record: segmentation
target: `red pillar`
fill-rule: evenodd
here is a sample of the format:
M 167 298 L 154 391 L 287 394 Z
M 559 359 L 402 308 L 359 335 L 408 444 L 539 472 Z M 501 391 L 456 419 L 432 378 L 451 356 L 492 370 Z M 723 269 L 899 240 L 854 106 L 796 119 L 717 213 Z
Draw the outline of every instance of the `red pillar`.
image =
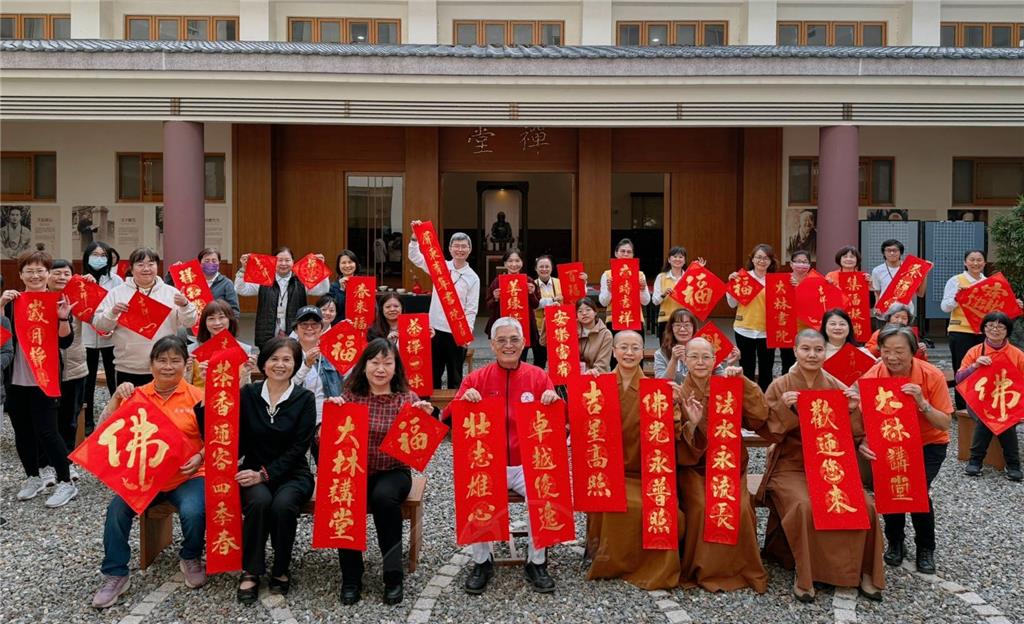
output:
M 181 121 L 166 121 L 164 125 L 163 175 L 164 179 L 164 224 L 163 251 L 165 267 L 176 262 L 192 260 L 204 246 L 205 188 L 204 169 L 204 127 L 202 123 Z
M 834 258 L 835 253 L 840 247 L 858 244 L 858 204 L 859 132 L 857 126 L 832 126 L 819 128 L 819 177 L 816 254 L 818 270 L 824 272 L 837 268 Z

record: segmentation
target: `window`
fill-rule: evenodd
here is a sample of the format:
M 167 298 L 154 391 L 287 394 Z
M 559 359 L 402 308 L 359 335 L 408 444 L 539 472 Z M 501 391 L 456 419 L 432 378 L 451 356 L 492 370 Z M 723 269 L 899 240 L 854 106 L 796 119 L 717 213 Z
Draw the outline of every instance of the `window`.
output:
M 534 45 L 555 46 L 564 45 L 564 21 L 534 21 L 456 20 L 453 24 L 453 40 L 456 45 L 502 46 L 511 45 Z
M 955 158 L 953 165 L 953 205 L 1015 205 L 1019 196 L 1024 194 L 1024 159 L 1016 158 Z
M 940 37 L 942 46 L 949 47 L 1024 47 L 1024 23 L 975 23 L 943 22 L 941 26 Z
M 70 39 L 70 16 L 61 14 L 45 15 L 38 14 L 30 15 L 4 14 L 0 18 L 0 39 L 24 39 L 31 40 L 54 39 Z
M 238 39 L 238 17 L 230 16 L 147 16 L 131 15 L 125 17 L 124 38 L 131 40 L 163 40 L 167 41 L 184 40 L 215 41 L 234 41 Z
M 718 46 L 727 45 L 728 21 L 685 21 L 665 22 L 652 21 L 648 22 L 616 22 L 617 46 L 661 46 L 665 45 L 682 46 Z
M 51 152 L 3 152 L 0 168 L 0 177 L 3 181 L 0 185 L 0 199 L 7 201 L 15 200 L 24 201 L 56 201 L 56 154 Z
M 781 46 L 840 46 L 863 47 L 882 47 L 886 45 L 887 24 L 883 22 L 794 22 L 777 22 L 777 44 Z
M 894 206 L 894 157 L 861 157 L 859 161 L 858 176 L 858 202 L 860 206 Z M 817 157 L 792 157 L 789 161 L 789 204 L 813 206 L 818 204 L 818 184 L 819 166 Z
M 341 18 L 289 17 L 288 22 L 288 34 L 290 42 L 327 43 L 365 44 L 393 45 L 400 43 L 400 20 L 364 18 L 349 19 Z
M 117 153 L 117 201 L 154 202 L 163 202 L 163 162 L 161 153 Z M 205 154 L 204 170 L 205 200 L 212 202 L 219 202 L 225 200 L 225 154 Z
M 376 276 L 378 284 L 401 288 L 404 251 L 402 231 L 403 227 L 404 180 L 402 176 L 390 174 L 356 174 L 346 174 L 347 246 L 359 257 L 359 264 L 366 269 L 367 274 Z

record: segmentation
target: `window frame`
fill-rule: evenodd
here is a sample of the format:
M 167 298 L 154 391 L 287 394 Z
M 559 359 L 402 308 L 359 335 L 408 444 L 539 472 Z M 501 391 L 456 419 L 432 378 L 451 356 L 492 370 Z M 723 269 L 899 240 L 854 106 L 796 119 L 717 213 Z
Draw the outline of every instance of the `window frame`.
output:
M 565 46 L 565 20 L 539 20 L 535 22 L 534 45 L 541 46 Z M 542 38 L 543 28 L 546 26 L 557 26 L 559 30 L 560 43 L 556 44 L 547 44 L 543 43 Z
M 641 40 L 643 47 L 656 47 L 667 46 L 674 45 L 674 26 L 673 22 L 664 20 L 652 20 L 643 22 L 643 36 Z M 665 28 L 665 41 L 655 46 L 650 43 L 650 28 L 660 26 Z
M 655 47 L 680 45 L 677 42 L 677 27 L 681 25 L 693 26 L 695 28 L 694 47 L 705 47 L 704 26 L 708 25 L 723 26 L 723 45 L 729 45 L 729 20 L 653 20 L 645 21 L 631 20 L 615 21 L 616 46 L 625 47 L 650 47 L 647 43 L 649 36 L 649 25 L 667 25 L 667 42 Z M 639 26 L 639 46 L 633 46 L 622 43 L 621 28 L 630 26 Z
M 40 156 L 53 156 L 56 165 L 57 151 L 1 151 L 0 158 L 24 158 L 28 160 L 28 179 L 29 194 L 8 194 L 0 193 L 0 201 L 15 201 L 45 203 L 53 203 L 57 202 L 58 178 L 58 169 L 55 165 L 54 174 L 54 197 L 48 197 L 44 198 L 36 196 L 36 158 Z
M 643 21 L 627 20 L 616 22 L 615 30 L 616 34 L 616 45 L 619 46 L 633 47 L 622 43 L 621 40 L 622 36 L 621 29 L 625 27 L 630 27 L 634 26 L 638 28 L 638 46 L 642 45 L 645 40 L 645 30 Z
M 234 23 L 236 38 L 227 41 L 238 41 L 239 27 L 239 16 L 221 15 L 162 15 L 124 14 L 123 19 L 123 25 L 122 40 L 129 40 L 131 20 L 148 20 L 149 26 L 149 38 L 136 40 L 160 41 L 158 28 L 161 21 L 167 21 L 178 20 L 178 31 L 176 41 L 220 41 L 217 37 L 217 21 L 228 21 Z M 188 21 L 207 20 L 207 39 L 193 39 L 184 38 L 187 34 Z
M 888 47 L 888 22 L 884 21 L 824 20 L 808 20 L 802 21 L 786 20 L 776 22 L 776 44 L 779 46 L 780 32 L 783 27 L 796 27 L 798 31 L 797 46 L 802 47 L 807 46 L 808 27 L 822 25 L 826 26 L 826 41 L 824 46 L 813 46 L 817 47 L 836 47 L 835 38 L 835 27 L 854 25 L 855 29 L 854 36 L 855 42 L 853 47 L 863 47 L 863 35 L 865 26 L 881 26 L 882 47 Z
M 565 20 L 505 20 L 483 19 L 476 20 L 468 19 L 457 19 L 452 21 L 452 39 L 453 45 L 464 45 L 458 43 L 458 29 L 460 25 L 474 25 L 476 29 L 476 46 L 485 47 L 492 44 L 485 43 L 486 39 L 485 31 L 486 25 L 502 25 L 504 29 L 504 35 L 503 46 L 524 45 L 512 43 L 512 25 L 533 24 L 533 33 L 532 46 L 546 46 L 540 40 L 541 27 L 545 25 L 557 25 L 560 30 L 562 41 L 560 45 L 565 46 Z
M 5 13 L 0 14 L 0 18 L 10 19 L 14 19 L 15 32 L 12 40 L 17 40 L 24 39 L 24 18 L 43 18 L 43 36 L 40 40 L 53 40 L 53 21 L 56 19 L 67 19 L 70 25 L 71 15 L 62 13 Z
M 316 17 L 312 16 L 287 16 L 287 41 L 302 43 L 338 43 L 348 45 L 378 45 L 378 24 L 385 23 L 394 24 L 396 28 L 396 43 L 387 45 L 400 45 L 402 41 L 401 27 L 402 21 L 398 18 L 351 18 L 331 16 Z M 364 22 L 368 24 L 368 41 L 363 44 L 354 44 L 348 41 L 350 24 Z M 292 36 L 292 25 L 296 22 L 311 22 L 311 40 L 307 42 L 294 40 Z M 321 23 L 336 23 L 339 27 L 339 36 L 340 42 L 324 42 L 321 38 Z
M 971 203 L 956 203 L 955 198 L 955 189 L 953 185 L 956 181 L 951 179 L 951 206 L 955 207 L 984 206 L 1004 206 L 1011 207 L 1017 205 L 1017 197 L 1007 198 L 983 199 L 979 200 L 977 191 L 978 187 L 977 182 L 979 165 L 998 163 L 1016 163 L 1024 167 L 1024 157 L 987 157 L 953 156 L 953 167 L 951 171 L 955 171 L 955 163 L 959 160 L 972 162 L 971 171 L 972 171 L 971 190 L 972 199 Z
M 860 156 L 858 160 L 858 207 L 892 207 L 896 205 L 896 169 L 894 156 Z M 819 156 L 791 155 L 787 161 L 786 177 L 789 181 L 789 173 L 793 161 L 810 161 L 810 177 L 809 202 L 794 202 L 790 200 L 791 190 L 788 186 L 786 201 L 788 206 L 799 207 L 819 207 L 819 189 L 818 178 L 820 173 Z M 873 164 L 877 161 L 885 161 L 890 163 L 891 179 L 890 195 L 893 201 L 885 203 L 874 201 L 871 195 L 872 189 L 872 178 Z M 860 169 L 865 169 L 864 184 L 867 195 L 862 195 L 860 191 Z
M 114 203 L 160 203 L 165 201 L 163 192 L 158 194 L 150 192 L 146 187 L 144 173 L 146 161 L 159 160 L 162 171 L 164 156 L 162 152 L 123 152 L 117 151 L 115 155 L 115 176 L 114 185 L 116 198 Z M 204 203 L 219 204 L 226 203 L 229 165 L 225 152 L 204 152 Z M 121 167 L 120 162 L 122 157 L 139 157 L 139 178 L 140 194 L 137 198 L 121 196 Z M 205 181 L 205 168 L 207 160 L 212 157 L 218 157 L 223 159 L 224 164 L 222 168 L 224 177 L 222 188 L 224 188 L 224 197 L 218 198 L 213 198 L 206 196 Z
M 1008 22 L 975 22 L 941 22 L 939 27 L 950 27 L 954 29 L 954 47 L 969 47 L 965 45 L 965 31 L 967 27 L 981 27 L 983 30 L 983 47 L 992 47 L 992 27 L 1010 27 L 1012 40 L 1010 47 L 1015 48 L 1021 47 L 1020 43 L 1024 38 L 1024 23 Z

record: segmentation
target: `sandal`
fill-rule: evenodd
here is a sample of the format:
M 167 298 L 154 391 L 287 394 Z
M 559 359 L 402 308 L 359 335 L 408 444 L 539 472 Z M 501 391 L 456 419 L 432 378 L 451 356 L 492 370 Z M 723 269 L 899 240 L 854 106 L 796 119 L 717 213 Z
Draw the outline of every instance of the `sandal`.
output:
M 236 594 L 238 602 L 242 604 L 249 605 L 253 604 L 258 600 L 258 596 L 260 584 L 260 576 L 244 573 L 240 577 L 239 587 Z M 254 583 L 252 587 L 242 589 L 241 584 L 246 582 L 250 582 Z
M 270 593 L 275 594 L 286 595 L 289 593 L 290 585 L 290 577 L 283 580 L 271 576 L 268 581 L 268 585 Z

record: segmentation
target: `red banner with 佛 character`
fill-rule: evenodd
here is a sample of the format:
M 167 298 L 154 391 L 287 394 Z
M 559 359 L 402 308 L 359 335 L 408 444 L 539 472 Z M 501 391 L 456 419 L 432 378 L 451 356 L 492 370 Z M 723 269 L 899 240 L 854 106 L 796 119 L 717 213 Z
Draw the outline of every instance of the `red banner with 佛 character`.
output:
M 486 398 L 474 404 L 461 399 L 451 404 L 456 526 L 456 543 L 462 545 L 492 541 L 507 541 L 509 534 L 509 522 L 507 476 L 507 442 L 504 404 L 497 398 Z
M 807 390 L 799 392 L 796 409 L 800 422 L 804 465 L 815 530 L 839 530 L 868 529 L 870 525 L 864 493 L 860 477 L 846 396 L 839 390 Z
M 277 259 L 275 255 L 250 253 L 248 257 L 244 268 L 243 279 L 246 283 L 251 283 L 263 286 L 272 286 L 275 280 Z
M 518 404 L 516 413 L 526 492 L 533 547 L 538 549 L 573 540 L 576 534 L 573 513 L 566 434 L 565 404 L 561 400 L 546 406 L 537 401 Z
M 934 265 L 913 255 L 907 255 L 889 285 L 876 302 L 876 309 L 884 313 L 895 303 L 909 304 L 916 295 L 918 289 Z
M 1024 419 L 1024 403 L 1021 399 L 1024 392 L 1024 375 L 1001 351 L 990 355 L 992 361 L 990 365 L 980 367 L 966 379 L 957 385 L 957 389 L 978 418 L 997 436 Z
M 469 324 L 441 249 L 435 228 L 431 221 L 424 221 L 413 227 L 413 233 L 416 237 L 425 260 L 435 291 L 450 327 L 453 338 L 458 346 L 465 346 L 471 343 L 473 339 L 472 329 Z
M 872 330 L 869 288 L 869 280 L 867 275 L 861 271 L 841 272 L 837 273 L 838 286 L 846 298 L 847 305 L 846 310 L 852 322 L 855 339 L 862 344 L 870 338 Z
M 544 325 L 549 359 L 548 366 L 548 373 L 554 385 L 566 385 L 571 377 L 580 373 L 579 332 L 575 314 L 575 306 L 571 304 L 550 305 L 544 309 L 545 321 Z
M 379 447 L 380 451 L 419 471 L 423 472 L 439 445 L 446 436 L 449 428 L 419 408 L 410 403 L 403 406 L 390 427 Z
M 21 293 L 13 302 L 14 326 L 18 339 L 18 346 L 21 350 L 39 388 L 49 397 L 61 397 L 58 335 L 59 327 L 57 307 L 62 294 L 57 292 L 26 292 Z
M 706 320 L 708 316 L 726 292 L 726 285 L 711 271 L 697 262 L 692 262 L 668 294 L 674 299 L 692 312 L 702 321 Z
M 200 318 L 207 304 L 213 300 L 212 292 L 202 271 L 199 260 L 193 260 L 186 263 L 178 263 L 171 266 L 169 272 L 175 287 L 192 303 L 196 306 L 197 314 L 197 320 L 192 329 L 193 334 L 198 334 Z
M 714 368 L 716 368 L 726 360 L 735 347 L 724 332 L 723 332 L 712 322 L 708 322 L 696 333 L 694 337 L 705 338 L 712 346 L 715 357 Z
M 530 337 L 528 279 L 526 275 L 521 274 L 505 274 L 499 275 L 499 309 L 501 316 L 514 318 L 521 324 L 524 341 L 524 347 L 530 347 Z
M 242 512 L 239 486 L 235 479 L 238 464 L 240 367 L 247 359 L 244 353 L 221 349 L 209 362 L 205 392 L 204 426 L 205 456 L 206 555 L 208 574 L 242 570 Z
M 366 549 L 367 465 L 367 451 L 369 427 L 369 408 L 365 405 L 353 403 L 338 404 L 324 402 L 321 428 L 316 499 L 314 505 L 313 548 L 342 548 L 362 551 Z
M 869 369 L 874 365 L 877 360 L 854 345 L 848 342 L 831 357 L 826 360 L 823 367 L 827 372 L 847 386 L 851 386 Z
M 747 305 L 757 297 L 764 287 L 757 279 L 744 268 L 740 268 L 736 273 L 735 277 L 726 284 L 727 292 L 742 305 Z
M 63 291 L 71 304 L 77 303 L 72 312 L 77 318 L 86 323 L 91 323 L 96 309 L 109 292 L 97 283 L 89 280 L 80 275 L 73 275 Z
M 148 339 L 152 339 L 168 315 L 172 312 L 171 308 L 137 290 L 127 304 L 128 308 L 117 319 L 118 324 Z
M 563 301 L 574 306 L 579 299 L 586 297 L 586 283 L 581 276 L 585 271 L 583 262 L 573 262 L 571 263 L 563 263 L 557 265 L 557 272 L 563 296 Z
M 642 326 L 641 291 L 644 286 L 640 284 L 639 279 L 640 271 L 638 258 L 615 258 L 610 260 L 610 278 L 611 300 L 608 307 L 608 311 L 611 316 L 612 328 L 616 330 L 640 330 Z
M 327 358 L 341 375 L 346 375 L 355 364 L 366 345 L 366 332 L 358 330 L 349 320 L 345 319 L 337 323 L 326 332 L 321 335 L 320 342 L 320 354 Z
M 639 395 L 642 515 L 643 519 L 643 548 L 653 550 L 674 550 L 678 549 L 677 504 L 675 461 L 674 399 L 669 380 L 645 378 L 640 380 Z
M 582 512 L 626 512 L 625 476 L 618 382 L 616 373 L 607 373 L 598 376 L 580 375 L 569 381 L 568 406 L 572 447 L 572 466 L 575 510 Z
M 768 349 L 781 348 L 792 348 L 795 340 L 797 327 L 797 317 L 795 307 L 795 289 L 791 281 L 791 275 L 787 273 L 768 273 L 766 277 L 766 323 L 767 345 Z
M 293 264 L 293 271 L 296 276 L 303 284 L 307 290 L 313 289 L 319 284 L 330 277 L 330 270 L 326 264 L 317 253 L 309 253 Z
M 429 324 L 429 316 L 426 312 L 415 314 L 400 314 L 398 321 L 398 349 L 411 390 L 421 397 L 426 398 L 432 395 L 432 361 L 431 340 Z
M 353 276 L 349 278 L 346 284 L 346 304 L 345 316 L 357 328 L 365 333 L 374 324 L 376 313 L 376 278 L 372 276 L 364 277 Z
M 956 300 L 975 333 L 982 333 L 981 322 L 985 315 L 992 311 L 997 310 L 1004 312 L 1012 320 L 1022 315 L 1022 311 L 1012 288 L 1002 273 L 996 273 L 965 288 L 961 289 L 956 295 Z
M 823 316 L 826 311 L 834 309 L 845 309 L 846 301 L 842 291 L 836 286 L 821 276 L 808 276 L 795 288 L 795 301 L 798 318 L 809 328 L 820 330 Z
M 705 500 L 703 541 L 736 546 L 739 534 L 741 497 L 748 494 L 743 486 L 742 461 L 742 440 L 741 421 L 743 405 L 744 386 L 742 377 L 711 376 L 707 410 L 707 428 L 708 448 L 705 458 Z

